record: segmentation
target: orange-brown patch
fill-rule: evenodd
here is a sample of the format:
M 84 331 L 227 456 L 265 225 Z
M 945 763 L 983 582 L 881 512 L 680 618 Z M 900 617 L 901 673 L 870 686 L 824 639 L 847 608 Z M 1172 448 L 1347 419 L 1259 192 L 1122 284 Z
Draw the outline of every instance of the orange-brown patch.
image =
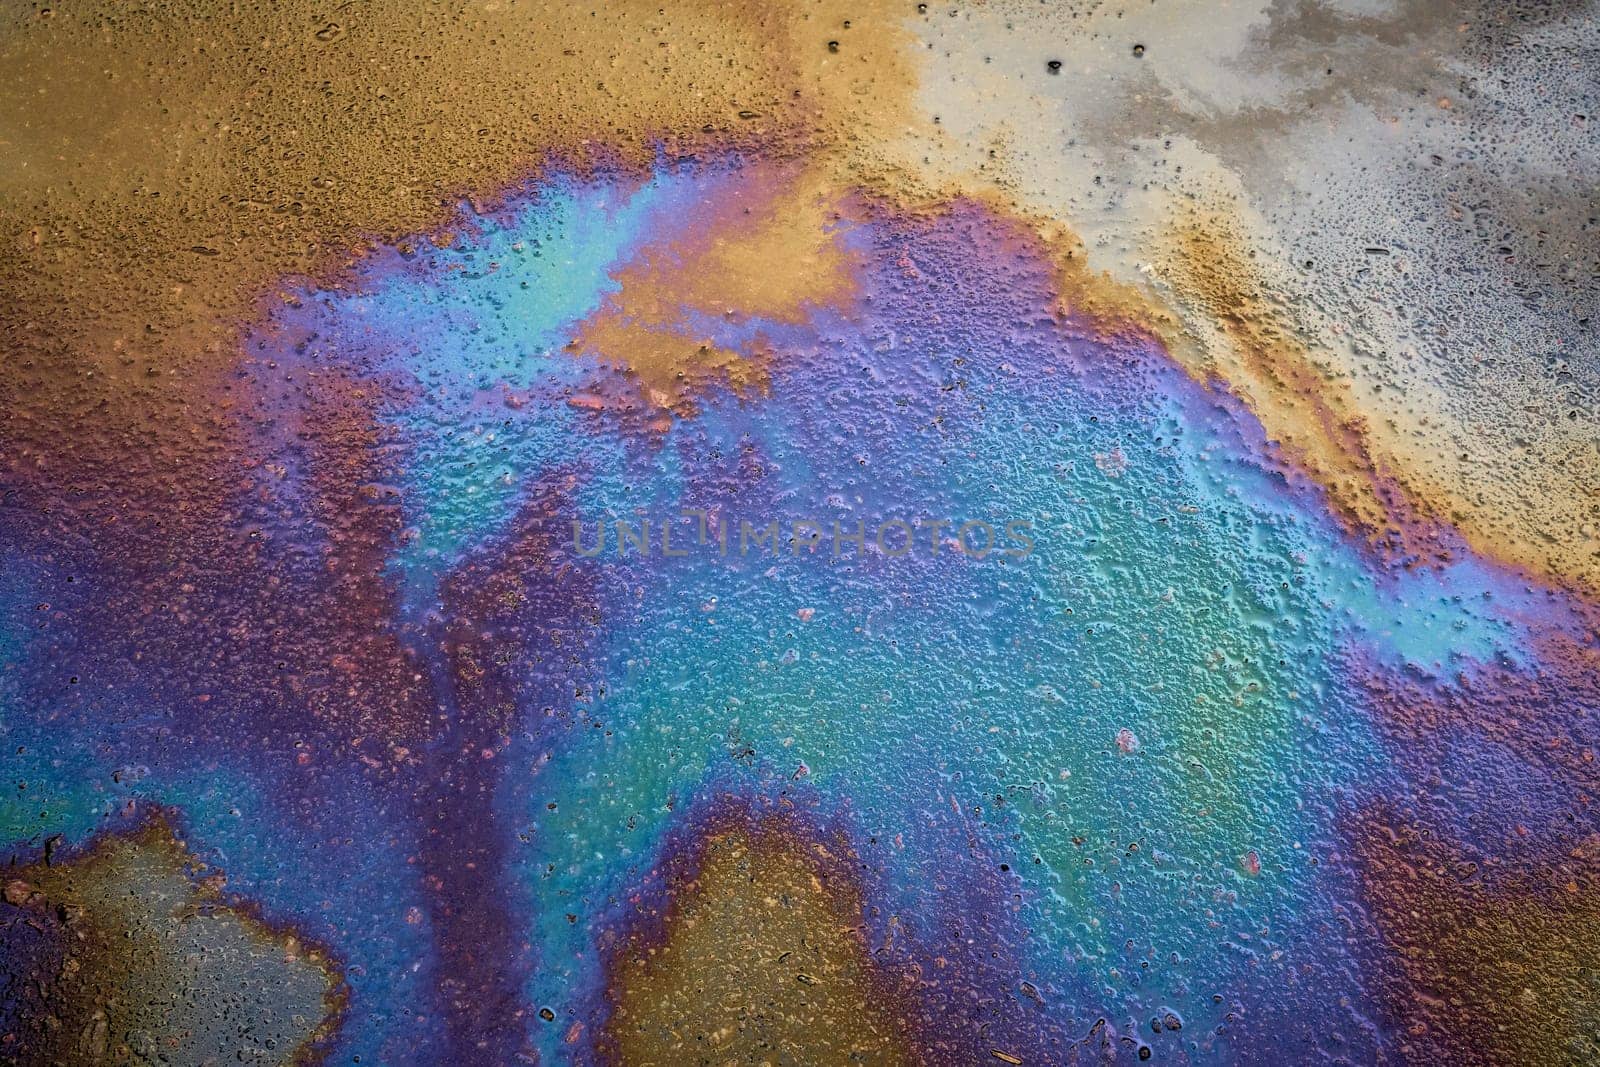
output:
M 671 1064 L 708 1056 L 717 1062 L 896 1063 L 915 1062 L 895 1013 L 874 984 L 859 911 L 850 888 L 838 884 L 823 858 L 775 827 L 732 827 L 705 839 L 693 879 L 679 888 L 660 943 L 631 945 L 614 972 L 616 1006 L 607 1039 L 619 1061 L 632 1064 Z
M 659 240 L 648 245 L 612 275 L 621 287 L 581 326 L 571 348 L 627 369 L 649 405 L 683 414 L 692 412 L 696 394 L 717 383 L 743 394 L 763 392 L 769 383 L 768 362 L 775 354 L 762 336 L 730 349 L 705 336 L 704 322 L 711 321 L 801 324 L 815 307 L 843 307 L 855 293 L 852 259 L 836 238 L 837 217 L 829 192 L 817 174 L 757 166 L 743 172 Z

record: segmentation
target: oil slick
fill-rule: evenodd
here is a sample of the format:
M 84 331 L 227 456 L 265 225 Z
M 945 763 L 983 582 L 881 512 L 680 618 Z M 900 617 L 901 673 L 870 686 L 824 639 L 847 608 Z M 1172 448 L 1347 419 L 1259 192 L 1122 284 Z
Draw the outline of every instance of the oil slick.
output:
M 219 20 L 157 8 L 8 14 L 0 134 L 19 162 L 4 176 L 6 360 L 0 364 L 0 697 L 7 871 L 2 1055 L 29 1062 L 241 1055 L 253 1062 L 1075 1062 L 1111 1055 L 1163 1061 L 1583 1058 L 1597 1054 L 1582 969 L 1593 954 L 1596 642 L 1592 340 L 1574 189 L 1594 168 L 1592 96 L 1546 39 L 1592 48 L 1595 19 L 1548 11 L 1508 42 L 1506 8 L 1341 3 L 1187 9 L 825 4 L 525 11 L 518 4 L 420 5 L 384 15 L 251 8 Z M 919 552 L 786 545 L 774 553 L 572 552 L 574 524 L 621 526 L 695 514 L 711 540 L 750 516 L 804 517 L 825 531 L 907 524 Z M 1471 371 L 1450 317 L 1468 289 L 1501 311 L 1486 335 L 1529 343 Z M 1026 517 L 1027 554 L 959 552 L 948 516 Z M 1338 141 L 1385 175 L 1370 192 L 1283 158 Z M 1562 159 L 1573 177 L 1499 200 L 1472 192 L 1516 175 L 1516 159 Z M 1412 215 L 1374 232 L 1386 181 Z M 1488 374 L 1530 418 L 1478 401 Z M 1469 229 L 1513 251 L 1476 266 Z

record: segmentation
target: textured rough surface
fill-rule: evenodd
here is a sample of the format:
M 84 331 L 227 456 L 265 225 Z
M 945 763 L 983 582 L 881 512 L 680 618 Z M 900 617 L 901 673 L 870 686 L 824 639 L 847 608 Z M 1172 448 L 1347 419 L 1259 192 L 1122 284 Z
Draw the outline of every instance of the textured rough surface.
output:
M 1600 346 L 1595 343 L 1600 15 L 1593 5 L 1284 0 L 1238 3 L 571 3 L 207 4 L 11 6 L 0 20 L 0 705 L 0 1063 L 559 1063 L 1586 1062 L 1600 1058 L 1600 780 Z

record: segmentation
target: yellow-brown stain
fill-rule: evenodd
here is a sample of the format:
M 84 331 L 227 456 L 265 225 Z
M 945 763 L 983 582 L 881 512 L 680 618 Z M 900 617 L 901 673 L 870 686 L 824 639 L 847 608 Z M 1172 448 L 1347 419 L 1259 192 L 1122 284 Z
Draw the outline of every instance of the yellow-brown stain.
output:
M 660 944 L 630 947 L 613 972 L 616 1005 L 608 1036 L 619 1061 L 628 1064 L 676 1064 L 689 1062 L 830 1064 L 914 1062 L 892 1012 L 871 979 L 859 908 L 849 889 L 830 883 L 824 864 L 782 833 L 739 828 L 707 838 L 694 879 L 680 890 Z
M 91 850 L 67 863 L 41 862 L 6 873 L 0 943 L 18 976 L 29 970 L 25 1021 L 40 1028 L 23 1045 L 42 1062 L 77 1064 L 144 1062 L 158 1054 L 175 1062 L 199 1062 L 236 1047 L 242 1033 L 259 1042 L 273 1037 L 277 1053 L 263 1055 L 262 1062 L 300 1063 L 337 1023 L 344 993 L 336 969 L 321 949 L 288 932 L 276 930 L 224 901 L 225 875 L 205 869 L 158 819 L 130 835 L 105 837 Z M 54 942 L 54 948 L 30 957 L 17 927 L 25 922 Z

